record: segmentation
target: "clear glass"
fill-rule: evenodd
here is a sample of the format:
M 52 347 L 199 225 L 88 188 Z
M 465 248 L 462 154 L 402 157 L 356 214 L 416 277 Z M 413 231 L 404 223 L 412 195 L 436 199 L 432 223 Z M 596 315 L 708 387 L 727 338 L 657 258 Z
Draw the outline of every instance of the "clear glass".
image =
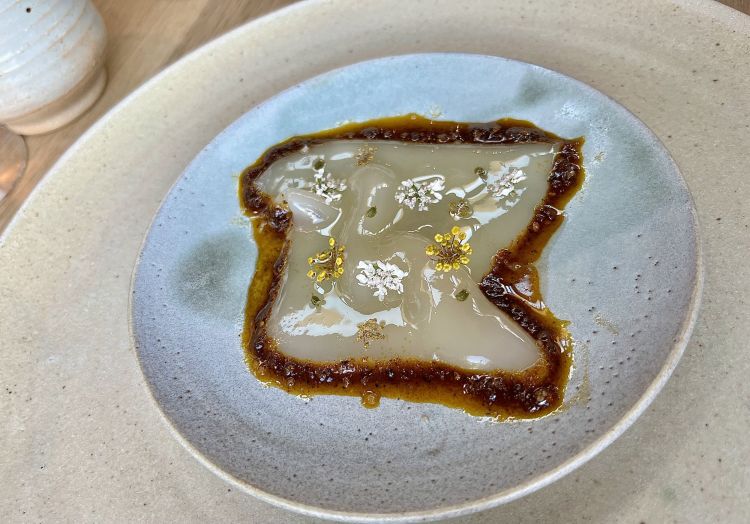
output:
M 23 138 L 7 129 L 5 126 L 0 125 L 0 202 L 4 199 L 16 182 L 21 176 L 25 170 L 28 158 L 28 153 L 26 145 Z

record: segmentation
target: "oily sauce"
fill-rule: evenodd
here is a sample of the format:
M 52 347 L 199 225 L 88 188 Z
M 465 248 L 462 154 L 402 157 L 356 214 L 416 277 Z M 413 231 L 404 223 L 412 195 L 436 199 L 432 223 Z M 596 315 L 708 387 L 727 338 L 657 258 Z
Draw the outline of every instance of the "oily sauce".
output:
M 360 396 L 365 407 L 377 407 L 382 396 L 418 402 L 432 402 L 462 409 L 471 414 L 499 418 L 535 418 L 551 412 L 561 405 L 572 362 L 572 341 L 564 325 L 543 303 L 535 263 L 552 235 L 562 223 L 564 206 L 581 187 L 584 177 L 581 148 L 584 139 L 564 140 L 525 121 L 505 119 L 487 123 L 464 123 L 428 120 L 413 114 L 350 124 L 309 135 L 294 137 L 270 148 L 254 163 L 243 171 L 240 179 L 239 196 L 245 213 L 251 218 L 259 253 L 254 276 L 248 291 L 242 340 L 248 364 L 259 380 L 298 395 L 334 394 Z M 441 144 L 502 144 L 563 142 L 554 158 L 546 193 L 525 230 L 508 246 L 498 246 L 498 252 L 488 264 L 489 270 L 479 283 L 479 288 L 490 301 L 512 318 L 535 340 L 541 356 L 535 365 L 521 372 L 474 372 L 441 363 L 400 359 L 378 361 L 363 357 L 334 362 L 319 362 L 288 357 L 267 332 L 266 324 L 281 287 L 290 245 L 288 235 L 293 219 L 290 211 L 259 190 L 254 181 L 275 161 L 302 148 L 333 140 L 385 140 Z

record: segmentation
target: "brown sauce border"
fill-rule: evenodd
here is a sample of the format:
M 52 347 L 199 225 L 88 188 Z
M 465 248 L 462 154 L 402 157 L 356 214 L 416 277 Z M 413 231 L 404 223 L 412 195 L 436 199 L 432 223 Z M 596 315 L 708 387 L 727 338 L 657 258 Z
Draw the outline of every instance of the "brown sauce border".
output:
M 349 124 L 310 135 L 293 137 L 266 150 L 240 177 L 239 196 L 245 213 L 253 219 L 254 236 L 258 246 L 258 258 L 254 275 L 248 291 L 242 340 L 248 365 L 261 381 L 298 395 L 334 394 L 360 396 L 365 407 L 377 407 L 381 396 L 419 402 L 432 402 L 463 409 L 470 414 L 500 418 L 535 418 L 552 412 L 561 405 L 572 362 L 572 340 L 565 327 L 567 323 L 556 318 L 542 301 L 538 274 L 534 265 L 547 243 L 564 219 L 562 209 L 583 184 L 582 139 L 564 140 L 525 121 L 506 119 L 485 123 L 464 123 L 428 120 L 413 114 Z M 503 144 L 564 142 L 554 158 L 546 195 L 536 207 L 532 221 L 510 246 L 500 249 L 492 259 L 490 270 L 477 285 L 488 299 L 517 322 L 537 343 L 541 357 L 538 363 L 523 372 L 505 372 L 477 373 L 441 363 L 397 359 L 378 361 L 361 358 L 332 363 L 319 363 L 285 356 L 266 332 L 266 323 L 281 287 L 289 248 L 288 232 L 292 222 L 291 212 L 275 204 L 270 197 L 259 190 L 254 182 L 273 162 L 302 148 L 333 140 L 383 140 L 443 144 Z

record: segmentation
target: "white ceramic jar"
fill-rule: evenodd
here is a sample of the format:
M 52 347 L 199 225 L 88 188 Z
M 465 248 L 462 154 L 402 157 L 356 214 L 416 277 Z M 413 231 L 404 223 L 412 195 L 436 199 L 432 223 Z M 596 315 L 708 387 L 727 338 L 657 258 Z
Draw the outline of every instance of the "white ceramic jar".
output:
M 98 99 L 106 83 L 106 71 L 103 66 L 106 46 L 106 30 L 100 15 L 89 0 L 0 0 L 0 122 L 19 134 L 29 135 L 46 133 L 67 124 L 85 111 Z

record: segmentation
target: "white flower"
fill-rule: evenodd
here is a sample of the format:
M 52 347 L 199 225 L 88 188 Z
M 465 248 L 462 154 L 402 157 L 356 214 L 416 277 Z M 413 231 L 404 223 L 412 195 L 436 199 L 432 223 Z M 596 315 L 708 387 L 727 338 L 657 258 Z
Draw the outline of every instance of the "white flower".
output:
M 419 211 L 427 211 L 430 204 L 441 202 L 442 196 L 441 191 L 444 191 L 444 183 L 442 179 L 437 179 L 427 182 L 417 182 L 412 179 L 408 179 L 401 182 L 400 186 L 395 195 L 396 200 L 400 203 L 412 209 L 416 206 Z
M 486 186 L 488 191 L 497 199 L 502 199 L 515 194 L 517 184 L 527 179 L 527 177 L 523 171 L 518 168 L 514 167 L 507 172 L 501 175 L 496 183 L 488 183 Z
M 368 287 L 375 290 L 373 294 L 382 302 L 386 296 L 389 290 L 394 291 L 399 294 L 403 293 L 403 288 L 402 279 L 409 274 L 405 272 L 395 265 L 378 260 L 373 262 L 369 261 L 360 261 L 356 268 L 362 270 L 356 277 L 360 285 Z
M 333 178 L 331 173 L 316 172 L 314 175 L 314 180 L 309 189 L 316 194 L 324 197 L 326 205 L 341 199 L 341 193 L 347 189 L 347 185 L 342 181 Z

